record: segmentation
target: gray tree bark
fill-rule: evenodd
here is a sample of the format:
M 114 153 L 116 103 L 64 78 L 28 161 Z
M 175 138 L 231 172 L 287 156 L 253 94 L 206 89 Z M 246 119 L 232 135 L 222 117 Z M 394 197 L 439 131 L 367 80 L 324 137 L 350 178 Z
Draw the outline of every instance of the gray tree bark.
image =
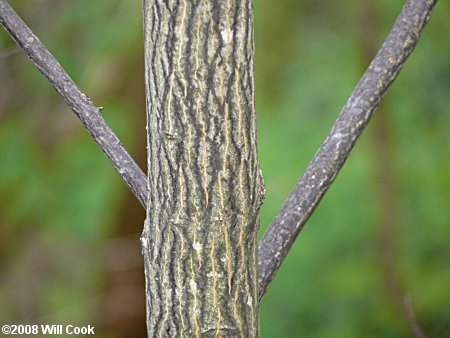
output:
M 141 240 L 145 264 L 147 295 L 147 321 L 149 337 L 257 337 L 259 333 L 258 313 L 257 248 L 258 212 L 263 198 L 264 188 L 257 158 L 254 85 L 254 50 L 252 0 L 206 1 L 145 0 L 144 5 L 144 22 L 147 104 L 149 200 L 147 206 L 147 218 Z

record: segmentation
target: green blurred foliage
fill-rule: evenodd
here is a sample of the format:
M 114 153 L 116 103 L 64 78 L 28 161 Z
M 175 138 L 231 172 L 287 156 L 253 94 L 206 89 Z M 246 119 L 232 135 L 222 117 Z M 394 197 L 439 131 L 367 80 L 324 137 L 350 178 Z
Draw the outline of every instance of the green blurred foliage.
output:
M 386 208 L 380 176 L 377 130 L 381 124 L 380 117 L 376 115 L 332 187 L 299 237 L 261 304 L 261 336 L 286 338 L 303 337 L 410 337 L 410 321 L 398 307 L 387 285 L 383 247 L 397 254 L 392 258 L 400 283 L 399 300 L 409 293 L 417 320 L 428 337 L 450 337 L 450 215 L 447 204 L 450 199 L 450 132 L 450 43 L 449 2 L 440 1 L 419 45 L 385 99 L 381 111 L 389 141 L 381 151 L 391 154 L 390 176 L 396 184 L 390 196 L 396 206 Z M 77 120 L 49 85 L 5 33 L 0 31 L 0 317 L 4 322 L 93 323 L 101 308 L 105 284 L 103 248 L 115 232 L 126 187 Z M 368 39 L 375 50 L 379 47 L 401 8 L 402 1 L 373 0 L 282 0 L 275 2 L 255 0 L 256 73 L 259 154 L 266 185 L 266 199 L 261 212 L 261 234 L 270 222 L 321 143 L 370 60 L 361 50 Z M 17 0 L 11 3 L 57 58 L 77 83 L 104 111 L 104 116 L 133 155 L 145 148 L 141 1 L 107 0 Z M 383 216 L 397 220 L 391 230 L 396 250 L 382 244 Z M 119 337 L 117 331 L 106 329 L 96 335 L 102 337 Z

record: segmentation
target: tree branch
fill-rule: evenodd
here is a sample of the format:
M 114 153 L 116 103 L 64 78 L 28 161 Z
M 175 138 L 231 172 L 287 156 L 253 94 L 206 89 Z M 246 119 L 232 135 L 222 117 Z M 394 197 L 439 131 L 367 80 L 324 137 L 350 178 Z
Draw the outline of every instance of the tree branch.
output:
M 52 85 L 78 117 L 104 153 L 141 203 L 145 208 L 147 201 L 147 180 L 146 176 L 124 148 L 120 141 L 106 122 L 101 114 L 101 109 L 95 106 L 91 100 L 83 93 L 79 89 L 73 81 L 57 61 L 36 36 L 11 7 L 6 0 L 0 0 L 0 23 L 16 42 L 27 54 L 36 66 Z
M 403 65 L 415 47 L 422 31 L 429 19 L 432 9 L 438 0 L 408 0 L 403 8 L 387 38 L 340 113 L 335 123 L 327 137 L 310 163 L 306 171 L 296 185 L 259 243 L 259 295 L 261 299 L 296 238 L 339 172 L 349 155 L 355 143 L 367 125 L 384 95 L 400 71 Z

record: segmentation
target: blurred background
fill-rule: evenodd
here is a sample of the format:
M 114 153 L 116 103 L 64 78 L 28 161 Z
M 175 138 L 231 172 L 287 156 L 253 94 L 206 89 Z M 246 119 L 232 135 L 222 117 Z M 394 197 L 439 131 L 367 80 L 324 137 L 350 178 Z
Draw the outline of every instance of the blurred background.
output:
M 428 337 L 450 337 L 450 39 L 450 2 L 439 2 L 417 48 L 383 102 L 342 171 L 298 239 L 261 304 L 261 336 L 283 338 L 306 337 L 419 337 L 421 331 Z M 0 30 L 0 323 L 27 323 L 95 325 L 97 337 L 145 337 L 144 279 L 139 239 L 145 212 L 71 111 L 4 31 Z M 261 212 L 261 232 L 267 227 L 328 132 L 337 115 L 400 12 L 403 1 L 379 0 L 255 0 L 256 73 L 259 155 L 266 184 L 266 199 Z M 104 116 L 140 165 L 145 169 L 145 99 L 144 94 L 141 2 L 120 0 L 16 0 L 10 2 L 78 84 L 103 109 Z

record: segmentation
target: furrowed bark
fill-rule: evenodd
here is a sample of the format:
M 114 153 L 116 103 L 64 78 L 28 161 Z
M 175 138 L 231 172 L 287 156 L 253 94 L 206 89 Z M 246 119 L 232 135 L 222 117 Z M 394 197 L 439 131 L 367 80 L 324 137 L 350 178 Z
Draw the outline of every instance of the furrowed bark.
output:
M 147 201 L 147 192 L 146 179 L 145 175 L 126 150 L 118 138 L 102 116 L 101 109 L 95 106 L 90 98 L 81 91 L 53 56 L 42 43 L 39 39 L 14 11 L 6 0 L 0 0 L 0 23 L 4 28 L 29 57 L 37 68 L 47 79 L 77 116 L 115 168 L 142 205 L 145 205 Z
M 355 143 L 369 122 L 384 95 L 399 73 L 403 65 L 415 47 L 437 1 L 438 0 L 408 0 L 403 8 L 390 33 L 339 115 L 329 134 L 310 163 L 305 173 L 296 185 L 260 242 L 258 250 L 259 278 L 259 296 L 261 300 L 268 287 L 298 235 L 341 169 L 352 150 Z
M 205 1 L 144 0 L 144 18 L 147 104 L 149 201 L 147 207 L 147 218 L 141 238 L 145 263 L 148 337 L 258 337 L 258 295 L 256 249 L 257 245 L 258 213 L 263 196 L 263 185 L 257 158 L 254 95 L 254 53 L 252 0 Z

